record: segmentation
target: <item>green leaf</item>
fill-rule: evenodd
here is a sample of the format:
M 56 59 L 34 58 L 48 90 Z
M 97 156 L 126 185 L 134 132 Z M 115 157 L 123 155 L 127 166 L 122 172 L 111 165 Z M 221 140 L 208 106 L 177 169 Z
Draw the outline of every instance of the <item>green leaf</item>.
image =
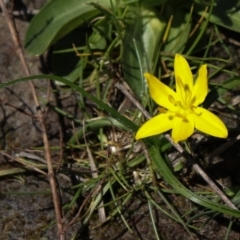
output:
M 106 48 L 107 43 L 105 38 L 97 31 L 93 31 L 93 32 L 88 40 L 90 48 L 93 49 L 101 49 L 101 50 Z
M 128 130 L 125 126 L 117 121 L 113 118 L 109 117 L 100 117 L 102 118 L 93 119 L 86 121 L 85 127 L 83 130 L 81 127 L 81 129 L 77 131 L 76 135 L 72 136 L 72 137 L 68 142 L 68 144 L 76 144 L 77 139 L 80 139 L 84 136 L 84 132 L 85 134 L 89 131 L 96 131 L 96 129 L 97 129 L 108 126 L 108 127 L 112 127 L 113 126 L 126 131 Z
M 106 38 L 111 34 L 109 29 L 111 25 L 110 22 L 110 17 L 108 12 L 104 11 L 104 9 L 100 9 L 97 5 L 91 4 L 100 10 L 101 11 L 105 12 L 106 16 L 103 18 L 97 21 L 93 26 L 93 32 L 89 38 L 88 41 L 89 45 L 91 49 L 101 49 L 101 50 L 106 48 L 107 44 Z
M 47 3 L 42 9 L 39 14 L 34 17 L 31 22 L 25 37 L 25 47 L 27 51 L 31 54 L 35 55 L 39 55 L 43 53 L 51 44 L 85 22 L 97 16 L 100 12 L 93 6 L 88 3 L 93 2 L 98 3 L 98 0 L 91 0 L 93 1 L 85 0 L 52 0 Z M 110 8 L 115 5 L 116 0 L 101 0 L 100 5 L 106 8 Z
M 170 30 L 165 44 L 164 45 L 164 51 L 167 52 L 172 53 L 170 54 L 182 53 L 187 43 L 189 38 L 189 34 L 191 30 L 191 14 L 188 13 L 180 8 L 180 9 L 174 5 L 166 4 L 164 14 L 166 21 L 169 21 L 171 16 L 173 16 L 173 20 L 172 21 Z
M 126 30 L 126 32 L 123 41 L 123 71 L 125 80 L 136 95 L 141 99 L 146 96 L 146 86 L 143 74 L 145 71 L 152 72 L 154 71 L 155 61 L 157 60 L 160 41 L 165 29 L 165 24 L 156 13 L 153 9 L 141 8 L 134 9 L 132 8 L 130 12 L 131 18 L 132 18 L 129 25 Z
M 155 144 L 148 145 L 149 149 L 150 156 L 152 160 L 160 174 L 164 179 L 174 190 L 190 200 L 202 206 L 230 216 L 240 218 L 240 211 L 235 210 L 230 208 L 226 206 L 213 201 L 208 200 L 208 199 L 198 195 L 186 188 L 175 176 L 169 167 L 160 154 L 159 149 L 158 151 L 159 146 L 155 141 Z
M 209 21 L 213 23 L 229 29 L 238 32 L 240 32 L 240 27 L 239 29 L 240 23 L 239 0 L 232 0 L 230 1 L 217 1 L 217 3 L 215 7 L 214 5 L 213 11 L 210 17 Z M 209 14 L 204 12 L 205 6 L 200 5 L 196 5 L 195 7 L 195 11 L 196 11 L 201 15 L 205 16 L 206 19 L 208 15 Z

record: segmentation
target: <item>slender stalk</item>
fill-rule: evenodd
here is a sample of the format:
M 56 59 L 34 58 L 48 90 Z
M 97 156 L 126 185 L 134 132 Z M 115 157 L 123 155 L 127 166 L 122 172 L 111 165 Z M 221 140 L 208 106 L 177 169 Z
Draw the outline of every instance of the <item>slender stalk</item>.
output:
M 65 234 L 63 230 L 62 213 L 60 202 L 60 198 L 59 191 L 57 186 L 57 182 L 51 161 L 50 146 L 47 135 L 47 133 L 43 115 L 38 98 L 33 82 L 34 81 L 28 81 L 29 86 L 31 90 L 38 116 L 41 129 L 43 142 L 44 144 L 45 156 L 47 164 L 48 170 L 48 177 L 51 189 L 54 206 L 57 221 L 57 225 L 59 237 L 60 240 L 65 240 Z M 16 52 L 21 62 L 26 75 L 30 77 L 30 71 L 27 65 L 21 45 L 18 33 L 13 18 L 11 18 L 2 0 L 0 0 L 0 6 L 3 12 L 11 34 L 14 44 L 16 48 Z

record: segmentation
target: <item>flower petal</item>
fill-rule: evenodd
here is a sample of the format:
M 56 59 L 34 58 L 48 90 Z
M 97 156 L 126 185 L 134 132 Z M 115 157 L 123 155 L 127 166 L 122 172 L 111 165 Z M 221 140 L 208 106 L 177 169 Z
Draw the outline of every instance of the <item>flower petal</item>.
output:
M 197 106 L 203 102 L 207 95 L 208 91 L 208 87 L 207 70 L 207 66 L 206 64 L 201 66 L 198 72 L 198 76 L 194 85 L 192 95 L 192 104 L 195 106 Z
M 200 131 L 213 136 L 221 138 L 226 138 L 228 135 L 228 131 L 224 123 L 215 115 L 209 111 L 203 108 L 199 107 L 195 110 L 201 114 L 195 114 L 193 115 L 195 126 L 196 129 L 200 130 Z
M 184 57 L 178 54 L 175 55 L 174 64 L 174 69 L 176 84 L 176 91 L 184 100 L 185 98 L 185 92 L 191 92 L 193 87 L 193 78 L 191 70 L 188 63 Z
M 162 133 L 171 129 L 173 125 L 173 121 L 172 114 L 168 112 L 166 113 L 162 113 L 152 118 L 143 124 L 138 130 L 135 137 L 136 140 L 147 137 L 155 135 Z
M 172 111 L 173 111 L 177 108 L 176 107 L 174 104 L 175 101 L 179 101 L 179 98 L 177 94 L 170 88 L 166 85 L 164 84 L 154 76 L 149 73 L 145 73 L 144 76 L 146 79 L 148 83 L 149 91 L 152 99 L 159 105 L 163 107 Z
M 193 134 L 194 130 L 194 121 L 192 115 L 188 115 L 187 118 L 188 119 L 184 119 L 179 117 L 175 117 L 174 119 L 174 123 L 172 131 L 172 135 L 171 133 L 173 139 L 176 143 L 180 141 L 185 140 L 190 136 Z

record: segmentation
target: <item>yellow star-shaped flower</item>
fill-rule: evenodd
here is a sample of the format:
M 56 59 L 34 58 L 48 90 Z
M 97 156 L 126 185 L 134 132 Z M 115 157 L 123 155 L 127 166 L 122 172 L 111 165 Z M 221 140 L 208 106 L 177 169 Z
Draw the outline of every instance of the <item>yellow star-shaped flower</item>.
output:
M 172 137 L 175 142 L 178 142 L 186 139 L 193 134 L 195 128 L 200 131 L 216 137 L 226 138 L 228 134 L 228 130 L 222 121 L 215 115 L 209 111 L 203 108 L 198 106 L 202 104 L 207 95 L 208 91 L 207 66 L 206 64 L 201 66 L 198 73 L 198 76 L 194 84 L 191 70 L 186 60 L 182 55 L 175 54 L 174 65 L 176 85 L 176 92 L 164 84 L 151 74 L 145 73 L 144 75 L 148 83 L 149 91 L 152 98 L 158 105 L 166 109 L 165 113 L 161 113 L 147 121 L 140 127 L 135 136 L 136 140 L 147 137 L 159 134 L 172 129 Z

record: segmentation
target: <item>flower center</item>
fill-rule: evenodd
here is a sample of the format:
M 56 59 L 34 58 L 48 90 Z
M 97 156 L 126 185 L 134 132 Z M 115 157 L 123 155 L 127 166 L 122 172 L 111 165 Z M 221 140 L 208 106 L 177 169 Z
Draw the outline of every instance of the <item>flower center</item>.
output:
M 183 120 L 186 120 L 187 119 L 187 115 L 193 113 L 199 115 L 201 115 L 201 112 L 197 112 L 197 107 L 193 105 L 197 97 L 192 97 L 192 93 L 188 84 L 184 84 L 181 79 L 180 77 L 177 78 L 178 88 L 179 86 L 178 92 L 177 92 L 180 98 L 181 99 L 176 101 L 176 99 L 171 95 L 169 95 L 169 101 L 175 106 L 176 106 L 175 116 L 177 116 L 183 118 Z
M 179 96 L 180 94 L 181 103 L 178 105 L 181 105 L 182 108 L 186 110 L 190 108 L 191 108 L 192 104 L 195 101 L 192 101 L 192 94 L 190 88 L 188 84 L 184 84 L 180 77 L 177 77 L 178 91 Z

